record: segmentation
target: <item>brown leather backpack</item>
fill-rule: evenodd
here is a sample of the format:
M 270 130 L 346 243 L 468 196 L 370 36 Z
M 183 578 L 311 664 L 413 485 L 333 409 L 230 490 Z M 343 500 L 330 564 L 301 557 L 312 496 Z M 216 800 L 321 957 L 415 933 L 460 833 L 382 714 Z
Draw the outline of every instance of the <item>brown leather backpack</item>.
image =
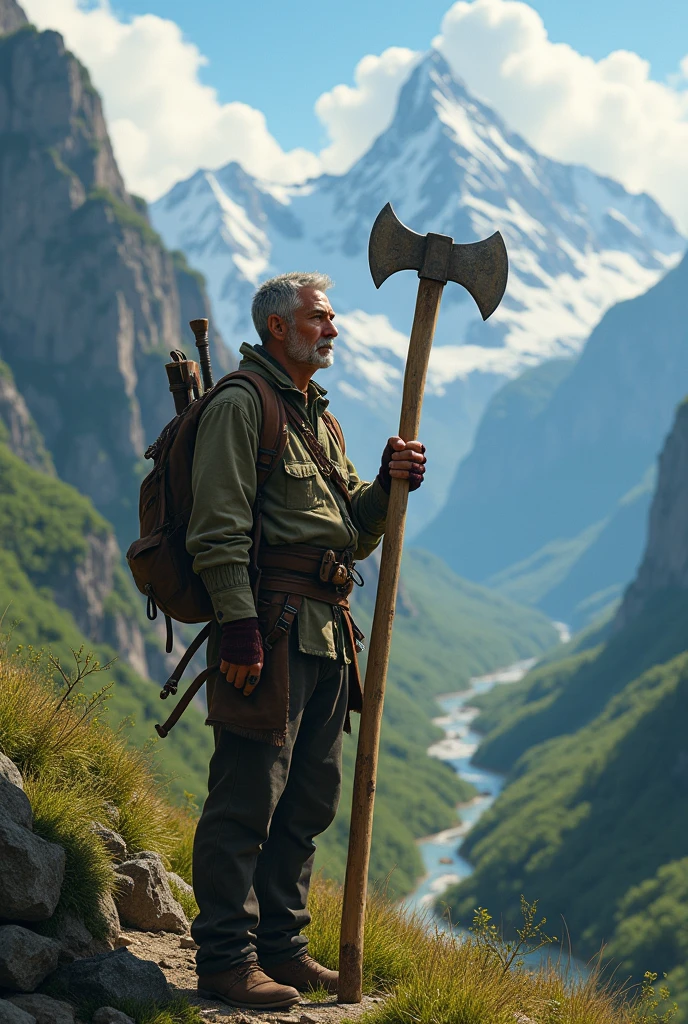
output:
M 147 612 L 149 619 L 156 619 L 158 609 L 164 614 L 167 626 L 167 651 L 172 649 L 172 619 L 186 623 L 207 622 L 213 620 L 213 609 L 209 595 L 201 579 L 193 570 L 193 560 L 186 548 L 186 535 L 192 508 L 192 463 L 200 418 L 210 400 L 226 388 L 232 386 L 247 386 L 258 394 L 262 408 L 262 422 L 257 461 L 257 493 L 254 508 L 254 533 L 252 549 L 252 583 L 257 584 L 255 554 L 259 545 L 260 509 L 263 486 L 282 458 L 287 440 L 287 416 L 283 400 L 277 391 L 258 373 L 240 370 L 227 375 L 200 398 L 190 404 L 165 427 L 159 437 L 145 453 L 145 458 L 153 460 L 153 468 L 141 485 L 139 506 L 140 538 L 131 544 L 126 557 L 137 587 L 148 599 Z

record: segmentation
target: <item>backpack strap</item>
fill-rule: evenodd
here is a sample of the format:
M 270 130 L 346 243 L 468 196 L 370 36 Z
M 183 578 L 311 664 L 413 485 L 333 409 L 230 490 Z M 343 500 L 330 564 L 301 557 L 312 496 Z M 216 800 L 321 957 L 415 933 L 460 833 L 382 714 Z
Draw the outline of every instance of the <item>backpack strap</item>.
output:
M 257 491 L 261 492 L 268 478 L 282 459 L 287 442 L 287 416 L 284 402 L 280 394 L 258 373 L 248 370 L 237 370 L 225 376 L 213 389 L 213 396 L 235 381 L 242 381 L 248 384 L 258 395 L 262 411 L 262 424 L 260 433 L 256 463 L 257 475 Z
M 344 456 L 346 453 L 346 445 L 343 431 L 340 424 L 334 415 L 329 410 L 325 410 L 322 415 L 322 419 L 330 434 L 341 451 Z

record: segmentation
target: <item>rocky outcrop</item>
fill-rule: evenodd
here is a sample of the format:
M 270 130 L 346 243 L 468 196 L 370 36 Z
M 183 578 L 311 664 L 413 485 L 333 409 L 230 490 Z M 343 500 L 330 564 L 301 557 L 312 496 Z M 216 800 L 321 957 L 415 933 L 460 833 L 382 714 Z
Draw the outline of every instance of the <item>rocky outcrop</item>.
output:
M 0 253 L 0 354 L 12 368 L 19 390 L 49 447 L 59 476 L 82 490 L 115 525 L 121 541 L 129 542 L 136 531 L 136 494 L 141 454 L 173 412 L 162 365 L 169 350 L 186 345 L 191 332 L 181 333 L 182 304 L 177 283 L 181 272 L 148 223 L 145 204 L 127 193 L 113 155 L 99 98 L 84 67 L 67 51 L 60 34 L 26 29 L 0 38 Z M 184 275 L 184 314 L 202 315 L 208 305 L 199 279 L 187 271 Z
M 100 956 L 79 960 L 60 969 L 51 976 L 49 983 L 50 994 L 63 998 L 91 1002 L 101 1006 L 118 1002 L 150 1003 L 155 1002 L 163 1004 L 169 1000 L 169 993 L 165 976 L 158 966 L 151 961 L 142 961 L 134 956 L 124 947 Z
M 28 20 L 22 8 L 13 0 L 0 0 L 0 35 L 13 33 L 22 28 L 28 25 Z
M 615 628 L 620 629 L 634 620 L 662 593 L 677 592 L 688 593 L 688 522 L 686 518 L 688 504 L 688 401 L 684 401 L 678 408 L 673 427 L 667 438 L 659 460 L 659 472 L 657 486 L 651 508 L 647 543 L 642 561 L 635 579 L 627 590 L 615 621 Z
M 117 869 L 118 877 L 117 908 L 122 922 L 143 930 L 188 933 L 189 924 L 181 906 L 173 896 L 163 862 L 160 855 L 146 851 L 136 858 L 120 864 Z
M 18 925 L 0 926 L 0 988 L 21 992 L 33 992 L 58 966 L 60 947 L 56 942 Z
M 75 1024 L 75 1008 L 69 1004 L 38 993 L 32 993 L 11 997 L 9 1001 L 16 1007 L 31 1015 L 37 1024 Z
M 0 875 L 0 920 L 34 922 L 47 920 L 52 916 L 58 904 L 65 871 L 65 851 L 59 846 L 45 841 L 11 818 L 6 812 L 0 811 L 0 861 L 2 868 Z
M 15 454 L 35 469 L 54 475 L 55 470 L 37 426 L 31 416 L 24 400 L 17 390 L 11 371 L 5 363 L 0 362 L 0 440 L 4 440 Z

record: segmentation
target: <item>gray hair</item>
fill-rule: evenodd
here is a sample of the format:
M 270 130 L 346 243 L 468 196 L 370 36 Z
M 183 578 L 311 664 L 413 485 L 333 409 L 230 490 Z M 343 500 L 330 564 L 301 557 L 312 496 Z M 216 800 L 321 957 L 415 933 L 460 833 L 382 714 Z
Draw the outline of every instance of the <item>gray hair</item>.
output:
M 294 315 L 300 304 L 299 289 L 307 287 L 325 291 L 334 284 L 327 274 L 317 272 L 291 272 L 274 277 L 264 282 L 255 293 L 252 303 L 251 314 L 255 328 L 262 342 L 268 342 L 271 336 L 268 326 L 268 317 L 275 313 L 292 324 Z

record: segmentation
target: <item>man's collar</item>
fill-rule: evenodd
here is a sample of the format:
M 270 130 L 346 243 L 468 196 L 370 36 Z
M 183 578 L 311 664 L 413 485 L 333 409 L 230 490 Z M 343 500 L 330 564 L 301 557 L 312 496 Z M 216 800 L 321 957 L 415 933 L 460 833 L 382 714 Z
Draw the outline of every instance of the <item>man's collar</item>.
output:
M 263 345 L 254 345 L 244 342 L 239 349 L 242 357 L 241 367 L 245 369 L 251 369 L 250 363 L 257 364 L 281 389 L 292 390 L 303 397 L 303 393 L 296 386 L 284 367 L 268 353 Z M 309 398 L 324 398 L 327 392 L 320 384 L 312 379 L 309 383 Z

